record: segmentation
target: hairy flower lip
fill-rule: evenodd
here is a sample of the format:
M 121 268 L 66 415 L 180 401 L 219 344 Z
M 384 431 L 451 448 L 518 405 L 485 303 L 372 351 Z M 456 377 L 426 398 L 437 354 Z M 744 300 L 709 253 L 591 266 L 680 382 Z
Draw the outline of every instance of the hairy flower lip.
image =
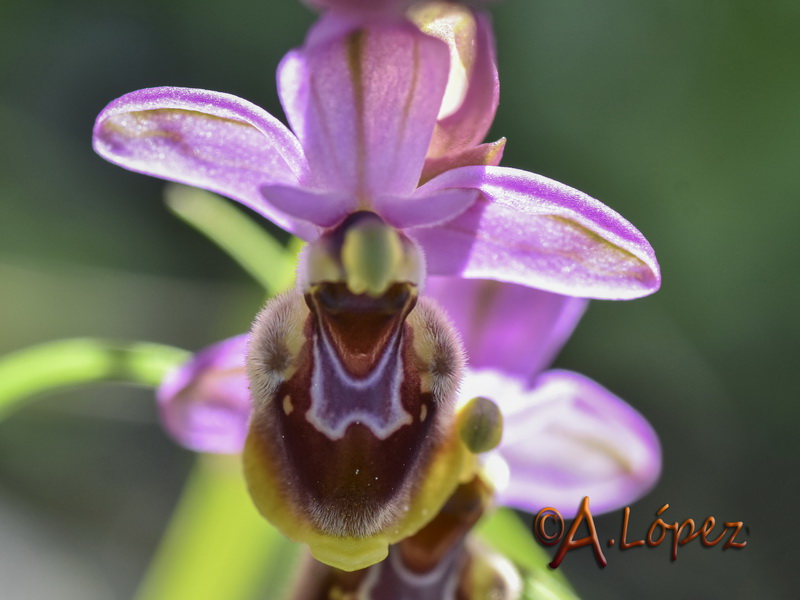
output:
M 247 366 L 254 403 L 244 450 L 247 480 L 258 509 L 290 537 L 308 543 L 317 556 L 342 569 L 362 568 L 376 550 L 423 527 L 475 461 L 454 433 L 453 427 L 456 387 L 464 365 L 458 339 L 443 315 L 425 299 L 411 312 L 417 297 L 410 284 L 395 284 L 409 293 L 399 295 L 390 287 L 385 298 L 353 295 L 341 284 L 328 284 L 338 293 L 325 300 L 320 296 L 324 283 L 307 293 L 307 307 L 297 289 L 269 301 L 253 326 L 247 352 Z M 338 556 L 330 547 L 331 538 L 349 540 Z M 329 324 L 353 311 L 362 311 L 364 318 Z M 382 343 L 375 344 L 361 338 L 371 326 Z M 376 361 L 361 352 L 378 344 Z M 326 332 L 342 330 L 338 337 Z M 351 358 L 356 368 L 347 368 Z
M 432 461 L 427 475 L 414 490 L 413 502 L 404 507 L 393 525 L 366 537 L 334 536 L 319 532 L 291 501 L 285 485 L 271 461 L 263 461 L 264 452 L 259 449 L 259 436 L 248 435 L 244 450 L 244 464 L 250 492 L 259 511 L 286 535 L 289 539 L 308 544 L 312 554 L 319 561 L 344 571 L 352 571 L 368 567 L 386 558 L 390 544 L 394 544 L 415 533 L 432 519 L 447 499 L 449 494 L 458 484 L 468 480 L 474 472 L 474 458 L 453 435 L 445 439 L 437 459 Z

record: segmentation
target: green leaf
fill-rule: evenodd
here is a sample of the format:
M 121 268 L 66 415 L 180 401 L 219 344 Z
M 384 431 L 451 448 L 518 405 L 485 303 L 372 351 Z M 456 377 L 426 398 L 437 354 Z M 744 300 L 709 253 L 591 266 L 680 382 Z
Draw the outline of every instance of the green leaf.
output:
M 194 467 L 160 546 L 134 600 L 254 600 L 258 598 L 281 598 L 290 582 L 299 548 L 287 540 L 259 516 L 247 493 L 238 457 L 202 455 Z
M 118 342 L 100 339 L 78 338 L 50 342 L 30 347 L 0 358 L 0 419 L 21 406 L 37 394 L 58 388 L 100 381 L 118 381 L 150 386 L 157 386 L 167 371 L 187 359 L 190 355 L 187 351 L 169 346 L 143 342 Z
M 270 296 L 291 288 L 295 275 L 296 253 L 293 245 L 283 246 L 230 201 L 210 192 L 177 184 L 169 184 L 165 191 L 166 204 L 175 214 L 202 233 L 224 250 L 242 267 L 264 287 Z
M 577 596 L 561 572 L 548 567 L 550 559 L 542 547 L 534 541 L 531 531 L 515 513 L 508 509 L 500 509 L 495 511 L 480 522 L 476 530 L 477 534 L 490 545 L 513 562 L 522 570 L 525 586 L 525 597 L 540 600 L 578 600 Z

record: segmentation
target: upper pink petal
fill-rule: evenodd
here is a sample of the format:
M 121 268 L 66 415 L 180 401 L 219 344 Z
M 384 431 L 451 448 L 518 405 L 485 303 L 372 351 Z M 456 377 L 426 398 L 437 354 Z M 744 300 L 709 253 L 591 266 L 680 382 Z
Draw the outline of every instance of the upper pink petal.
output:
M 105 159 L 131 170 L 213 191 L 234 199 L 260 213 L 288 231 L 306 237 L 313 237 L 314 230 L 276 210 L 264 201 L 259 190 L 263 184 L 296 184 L 307 176 L 307 165 L 298 140 L 282 123 L 260 108 L 235 96 L 211 91 L 171 87 L 142 89 L 112 101 L 99 115 L 93 131 L 94 148 Z
M 593 198 L 568 186 L 529 172 L 501 167 L 472 166 L 451 170 L 433 179 L 419 189 L 420 194 L 451 188 L 478 188 L 483 193 L 481 198 L 457 218 L 434 227 L 421 227 L 408 232 L 425 249 L 429 273 L 507 281 L 566 295 L 603 299 L 633 299 L 650 294 L 660 287 L 660 271 L 653 250 L 643 235 L 617 213 Z
M 410 23 L 394 20 L 376 20 L 352 31 L 352 23 L 334 36 L 313 36 L 315 41 L 286 55 L 279 69 L 279 85 L 282 102 L 291 125 L 301 141 L 313 174 L 312 187 L 317 190 L 350 193 L 357 208 L 370 209 L 372 199 L 379 195 L 409 196 L 417 186 L 446 82 L 449 58 L 445 44 L 422 33 Z M 336 29 L 337 15 L 322 17 L 319 29 Z
M 157 391 L 157 397 L 162 423 L 170 435 L 183 446 L 199 452 L 226 453 L 238 453 L 242 451 L 247 431 L 251 409 L 249 386 L 245 370 L 245 353 L 248 335 L 240 335 L 215 344 L 204 349 L 166 376 Z
M 519 285 L 496 281 L 450 277 L 428 277 L 424 294 L 434 299 L 448 314 L 461 336 L 471 370 L 494 369 L 532 383 L 533 379 L 550 364 L 574 330 L 588 303 L 585 299 L 554 294 Z

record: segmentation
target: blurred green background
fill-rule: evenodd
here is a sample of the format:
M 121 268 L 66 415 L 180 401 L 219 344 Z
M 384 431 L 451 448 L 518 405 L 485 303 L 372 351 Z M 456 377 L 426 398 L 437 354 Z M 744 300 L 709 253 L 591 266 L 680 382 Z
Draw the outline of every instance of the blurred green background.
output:
M 659 507 L 669 502 L 666 521 L 715 516 L 720 521 L 745 521 L 748 546 L 740 551 L 685 545 L 671 564 L 668 547 L 605 552 L 610 566 L 601 572 L 588 549 L 568 554 L 561 568 L 584 598 L 795 598 L 797 552 L 791 532 L 798 489 L 798 345 L 800 181 L 800 4 L 792 0 L 656 0 L 507 0 L 494 6 L 501 79 L 501 107 L 491 136 L 509 138 L 504 164 L 545 174 L 599 198 L 633 222 L 653 244 L 663 269 L 664 288 L 651 298 L 625 303 L 595 302 L 557 364 L 586 373 L 628 400 L 649 418 L 662 438 L 665 471 L 656 489 L 633 506 L 629 537 L 643 538 Z M 273 74 L 283 52 L 299 44 L 314 15 L 293 0 L 150 0 L 127 4 L 92 0 L 3 0 L 0 13 L 0 354 L 60 337 L 81 336 L 151 340 L 192 349 L 245 330 L 262 300 L 262 291 L 226 255 L 165 210 L 162 182 L 113 167 L 92 154 L 89 138 L 94 117 L 107 102 L 130 90 L 157 85 L 179 85 L 225 91 L 247 98 L 281 117 Z M 146 567 L 194 459 L 162 434 L 149 390 L 107 385 L 50 394 L 0 424 L 0 596 L 4 599 L 129 599 Z M 602 538 L 619 537 L 620 511 L 597 519 Z

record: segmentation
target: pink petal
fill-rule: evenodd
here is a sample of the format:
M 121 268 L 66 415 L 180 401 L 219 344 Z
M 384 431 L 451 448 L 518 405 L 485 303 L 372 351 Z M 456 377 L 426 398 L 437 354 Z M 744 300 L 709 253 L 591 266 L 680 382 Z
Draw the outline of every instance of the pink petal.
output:
M 432 133 L 447 77 L 448 59 L 447 48 L 443 43 L 423 34 L 409 23 L 379 20 L 349 34 L 320 39 L 288 54 L 279 68 L 279 87 L 285 112 L 307 155 L 314 177 L 311 187 L 318 190 L 350 193 L 362 209 L 369 209 L 373 198 L 379 195 L 408 196 L 416 188 Z M 322 25 L 333 16 L 321 18 Z
M 584 299 L 560 295 L 518 285 L 494 281 L 451 277 L 429 277 L 426 283 L 425 295 L 434 299 L 446 310 L 462 338 L 471 370 L 494 369 L 530 382 L 551 363 L 576 326 L 589 302 Z
M 470 206 L 476 202 L 481 193 L 476 190 L 464 189 L 449 189 L 432 194 L 414 194 L 410 197 L 380 196 L 374 199 L 373 207 L 378 214 L 389 224 L 398 229 L 402 229 L 424 225 L 433 225 L 447 221 L 462 213 Z
M 498 491 L 500 503 L 534 513 L 548 506 L 558 509 L 565 518 L 573 518 L 583 497 L 589 496 L 593 514 L 610 511 L 629 505 L 649 491 L 659 478 L 661 467 L 661 451 L 657 435 L 643 416 L 612 393 L 586 377 L 567 371 L 549 371 L 541 376 L 533 389 L 527 390 L 518 383 L 494 373 L 473 374 L 464 382 L 464 392 L 472 396 L 479 394 L 495 399 L 500 405 L 504 416 L 503 438 L 496 452 L 508 465 L 509 482 L 506 488 Z
M 260 213 L 288 231 L 307 238 L 315 236 L 314 230 L 276 211 L 263 200 L 258 188 L 265 184 L 295 184 L 306 176 L 307 165 L 298 141 L 285 126 L 265 111 L 246 101 L 231 95 L 209 91 L 170 87 L 140 90 L 126 95 L 110 103 L 98 116 L 94 129 L 94 146 L 97 153 L 111 162 L 134 171 L 210 190 L 232 198 Z
M 326 228 L 336 225 L 355 209 L 353 199 L 350 195 L 339 192 L 315 192 L 293 187 L 276 185 L 261 187 L 262 193 L 267 203 L 283 213 L 297 219 L 309 222 L 317 226 Z
M 459 188 L 478 188 L 484 196 L 453 221 L 433 227 L 421 227 L 408 232 L 426 251 L 429 273 L 507 281 L 566 295 L 604 299 L 633 299 L 650 294 L 660 287 L 660 271 L 652 248 L 640 232 L 618 214 L 589 196 L 558 182 L 521 170 L 498 167 L 472 166 L 448 171 L 422 186 L 418 193 L 425 194 L 444 189 Z
M 163 426 L 178 443 L 194 451 L 218 453 L 237 453 L 242 451 L 247 431 L 251 408 L 249 385 L 245 370 L 245 355 L 247 335 L 241 335 L 215 344 L 200 351 L 166 377 L 157 391 L 157 398 Z

